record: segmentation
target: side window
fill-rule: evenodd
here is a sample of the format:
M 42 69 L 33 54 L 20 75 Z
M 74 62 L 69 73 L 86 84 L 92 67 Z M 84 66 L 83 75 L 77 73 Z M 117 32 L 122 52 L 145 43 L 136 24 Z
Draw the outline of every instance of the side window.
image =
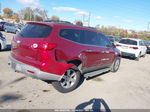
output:
M 85 31 L 84 42 L 84 44 L 93 45 L 94 45 L 98 46 L 100 42 L 96 32 L 89 31 Z
M 142 46 L 144 46 L 142 41 L 139 41 L 139 45 Z
M 100 38 L 100 42 L 99 46 L 107 47 L 111 47 L 112 45 L 110 41 L 109 42 L 108 38 L 101 34 L 98 34 L 99 40 Z
M 83 37 L 83 31 L 82 30 L 74 29 L 63 29 L 61 30 L 59 35 L 63 38 L 66 38 L 64 39 L 70 40 L 74 42 L 82 43 Z

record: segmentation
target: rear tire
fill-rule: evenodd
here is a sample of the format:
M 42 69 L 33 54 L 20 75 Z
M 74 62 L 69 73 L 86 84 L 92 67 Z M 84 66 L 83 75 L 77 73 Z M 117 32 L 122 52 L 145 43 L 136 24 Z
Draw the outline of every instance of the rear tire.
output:
M 139 61 L 141 54 L 141 53 L 138 55 L 139 56 L 134 58 L 136 59 L 134 60 Z
M 113 64 L 111 68 L 111 72 L 117 72 L 120 66 L 121 58 L 119 57 L 117 57 Z
M 79 70 L 78 71 L 75 67 L 71 67 L 73 68 L 68 69 L 65 73 L 63 77 L 60 81 L 54 82 L 52 82 L 53 87 L 57 90 L 62 93 L 67 93 L 72 91 L 77 88 L 80 82 L 81 74 Z

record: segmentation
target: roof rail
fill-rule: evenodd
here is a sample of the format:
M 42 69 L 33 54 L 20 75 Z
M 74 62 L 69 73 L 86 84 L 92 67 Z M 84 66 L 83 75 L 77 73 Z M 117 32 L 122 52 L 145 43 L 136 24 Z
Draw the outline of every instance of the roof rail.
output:
M 49 22 L 55 24 L 68 24 L 72 25 L 74 24 L 68 21 L 55 21 L 57 22 L 50 20 L 45 20 L 42 22 Z

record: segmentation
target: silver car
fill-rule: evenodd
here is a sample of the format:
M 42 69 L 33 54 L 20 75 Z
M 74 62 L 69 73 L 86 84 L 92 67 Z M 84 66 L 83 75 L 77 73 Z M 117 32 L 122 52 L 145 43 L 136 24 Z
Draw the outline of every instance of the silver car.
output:
M 15 34 L 20 31 L 21 27 L 19 25 L 12 23 L 5 23 L 4 26 L 4 28 L 3 28 L 5 32 L 8 32 L 15 33 Z
M 5 38 L 1 32 L 0 33 L 0 51 L 6 49 L 7 47 L 7 43 Z

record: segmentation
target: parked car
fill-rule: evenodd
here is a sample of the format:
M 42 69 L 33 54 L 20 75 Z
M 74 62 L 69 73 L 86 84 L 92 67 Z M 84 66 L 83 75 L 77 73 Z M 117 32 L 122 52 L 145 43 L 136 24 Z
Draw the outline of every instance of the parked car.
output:
M 143 40 L 130 38 L 124 38 L 115 46 L 122 52 L 122 56 L 129 56 L 137 60 L 138 61 L 141 56 L 145 56 L 146 55 L 146 51 L 147 49 L 145 45 L 144 44 Z
M 98 74 L 108 71 L 116 72 L 119 68 L 120 64 L 120 51 L 114 47 L 108 39 L 102 34 L 96 30 L 78 26 L 59 23 L 41 22 L 29 22 L 12 40 L 12 50 L 11 54 L 9 58 L 9 63 L 14 70 L 25 74 L 29 76 L 44 80 L 52 80 L 52 85 L 59 91 L 64 93 L 69 92 L 75 89 L 78 85 L 83 76 L 86 78 L 95 76 L 97 72 L 95 71 L 99 70 Z
M 7 43 L 5 38 L 3 34 L 0 32 L 0 51 L 6 49 L 7 45 L 6 43 Z
M 0 24 L 0 30 L 3 31 L 4 31 L 4 25 L 6 22 L 5 21 L 1 21 Z
M 122 39 L 121 37 L 109 36 L 107 36 L 110 41 L 115 45 Z
M 20 25 L 12 23 L 5 23 L 4 26 L 4 31 L 7 32 L 15 33 L 15 34 L 21 30 L 21 29 Z
M 145 45 L 147 48 L 147 53 L 150 54 L 150 41 L 144 41 Z

